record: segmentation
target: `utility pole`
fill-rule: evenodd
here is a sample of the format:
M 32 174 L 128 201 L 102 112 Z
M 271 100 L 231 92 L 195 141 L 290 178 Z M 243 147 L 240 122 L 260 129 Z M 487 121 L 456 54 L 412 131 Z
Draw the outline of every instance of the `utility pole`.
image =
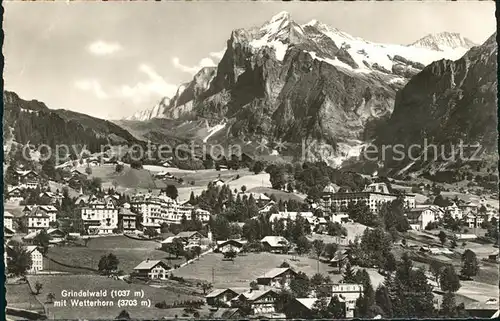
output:
M 212 267 L 212 268 L 212 286 L 214 283 L 215 274 L 214 267 Z

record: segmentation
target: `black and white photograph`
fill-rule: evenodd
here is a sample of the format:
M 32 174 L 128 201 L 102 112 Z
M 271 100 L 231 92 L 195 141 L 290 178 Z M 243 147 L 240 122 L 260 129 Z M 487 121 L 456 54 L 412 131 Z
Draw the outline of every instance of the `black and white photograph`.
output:
M 137 320 L 436 319 L 499 318 L 499 219 L 497 31 L 494 1 L 105 1 L 3 1 L 3 214 L 6 320 Z

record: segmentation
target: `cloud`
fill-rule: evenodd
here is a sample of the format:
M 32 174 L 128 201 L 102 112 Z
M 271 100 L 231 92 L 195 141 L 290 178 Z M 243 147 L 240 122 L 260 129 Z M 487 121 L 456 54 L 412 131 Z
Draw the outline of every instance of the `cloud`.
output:
M 172 60 L 173 65 L 178 69 L 184 72 L 186 72 L 195 75 L 201 68 L 206 67 L 211 67 L 216 66 L 216 64 L 213 59 L 209 58 L 203 58 L 197 65 L 193 66 L 187 66 L 180 63 L 180 59 L 178 57 L 174 57 Z
M 224 54 L 226 50 L 226 48 L 224 48 L 224 49 L 218 52 L 210 52 L 209 55 L 214 58 L 217 60 L 215 61 L 220 61 L 223 57 Z
M 146 101 L 152 96 L 168 97 L 172 97 L 175 93 L 177 89 L 177 86 L 169 83 L 150 66 L 142 63 L 137 70 L 148 76 L 148 80 L 139 82 L 133 85 L 122 85 L 119 90 L 119 95 L 123 97 L 132 99 L 134 102 L 138 103 Z
M 119 43 L 115 42 L 96 41 L 96 42 L 91 43 L 88 47 L 89 52 L 95 55 L 102 56 L 106 55 L 110 55 L 122 50 L 122 46 Z
M 102 99 L 108 99 L 109 95 L 104 91 L 99 81 L 95 79 L 82 79 L 84 80 L 79 80 L 75 82 L 75 87 L 81 90 L 86 91 L 92 92 L 97 98 Z
M 137 104 L 141 103 L 150 102 L 152 97 L 156 98 L 161 97 L 172 97 L 177 90 L 177 86 L 173 84 L 169 83 L 150 66 L 146 64 L 140 64 L 137 70 L 148 77 L 143 81 L 139 81 L 132 85 L 128 84 L 125 84 L 114 86 L 105 91 L 99 80 L 92 78 L 79 80 L 74 83 L 75 87 L 83 91 L 92 92 L 98 99 L 127 99 Z

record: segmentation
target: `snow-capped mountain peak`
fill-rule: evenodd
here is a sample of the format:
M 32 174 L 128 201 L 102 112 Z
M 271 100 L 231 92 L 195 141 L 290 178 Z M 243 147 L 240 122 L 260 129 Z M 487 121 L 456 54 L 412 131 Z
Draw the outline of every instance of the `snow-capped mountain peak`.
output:
M 460 33 L 444 32 L 440 32 L 442 33 L 430 34 L 424 37 L 409 45 L 413 47 L 425 48 L 440 51 L 452 50 L 457 49 L 469 49 L 477 45 L 470 40 L 464 37 Z

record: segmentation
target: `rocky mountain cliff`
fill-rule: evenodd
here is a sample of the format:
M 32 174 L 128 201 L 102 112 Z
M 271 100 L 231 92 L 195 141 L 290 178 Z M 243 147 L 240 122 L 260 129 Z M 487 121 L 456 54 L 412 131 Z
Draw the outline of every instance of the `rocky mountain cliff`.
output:
M 455 59 L 461 57 L 467 48 L 459 47 L 446 51 L 419 47 L 373 43 L 353 36 L 314 20 L 302 26 L 293 21 L 288 13 L 283 12 L 276 15 L 259 28 L 233 30 L 227 44 L 226 52 L 216 68 L 204 68 L 190 82 L 179 87 L 178 93 L 163 110 L 162 117 L 178 119 L 205 118 L 211 120 L 211 124 L 224 122 L 225 129 L 211 136 L 210 140 L 226 140 L 236 137 L 248 142 L 263 139 L 270 141 L 282 140 L 296 146 L 304 140 L 309 144 L 320 142 L 324 146 L 313 151 L 318 156 L 328 157 L 334 163 L 362 144 L 364 128 L 367 123 L 391 114 L 397 90 L 401 89 L 408 80 L 422 70 L 427 64 L 445 57 Z
M 407 147 L 413 144 L 422 146 L 425 140 L 430 144 L 436 144 L 439 148 L 438 152 L 441 156 L 441 148 L 444 148 L 446 155 L 450 155 L 452 145 L 457 146 L 462 140 L 465 145 L 480 144 L 487 155 L 496 155 L 498 146 L 497 119 L 497 52 L 496 33 L 483 44 L 469 50 L 461 59 L 454 61 L 444 59 L 433 63 L 428 66 L 410 80 L 404 88 L 398 92 L 395 103 L 394 112 L 378 138 L 379 145 L 390 145 L 401 144 Z M 445 167 L 451 163 L 464 163 L 464 160 L 452 162 L 446 161 L 421 160 L 412 163 L 407 158 L 403 161 L 393 161 L 389 153 L 386 165 L 394 169 L 409 171 L 428 169 L 436 169 L 439 162 Z M 464 150 L 466 154 L 475 150 L 470 148 Z

